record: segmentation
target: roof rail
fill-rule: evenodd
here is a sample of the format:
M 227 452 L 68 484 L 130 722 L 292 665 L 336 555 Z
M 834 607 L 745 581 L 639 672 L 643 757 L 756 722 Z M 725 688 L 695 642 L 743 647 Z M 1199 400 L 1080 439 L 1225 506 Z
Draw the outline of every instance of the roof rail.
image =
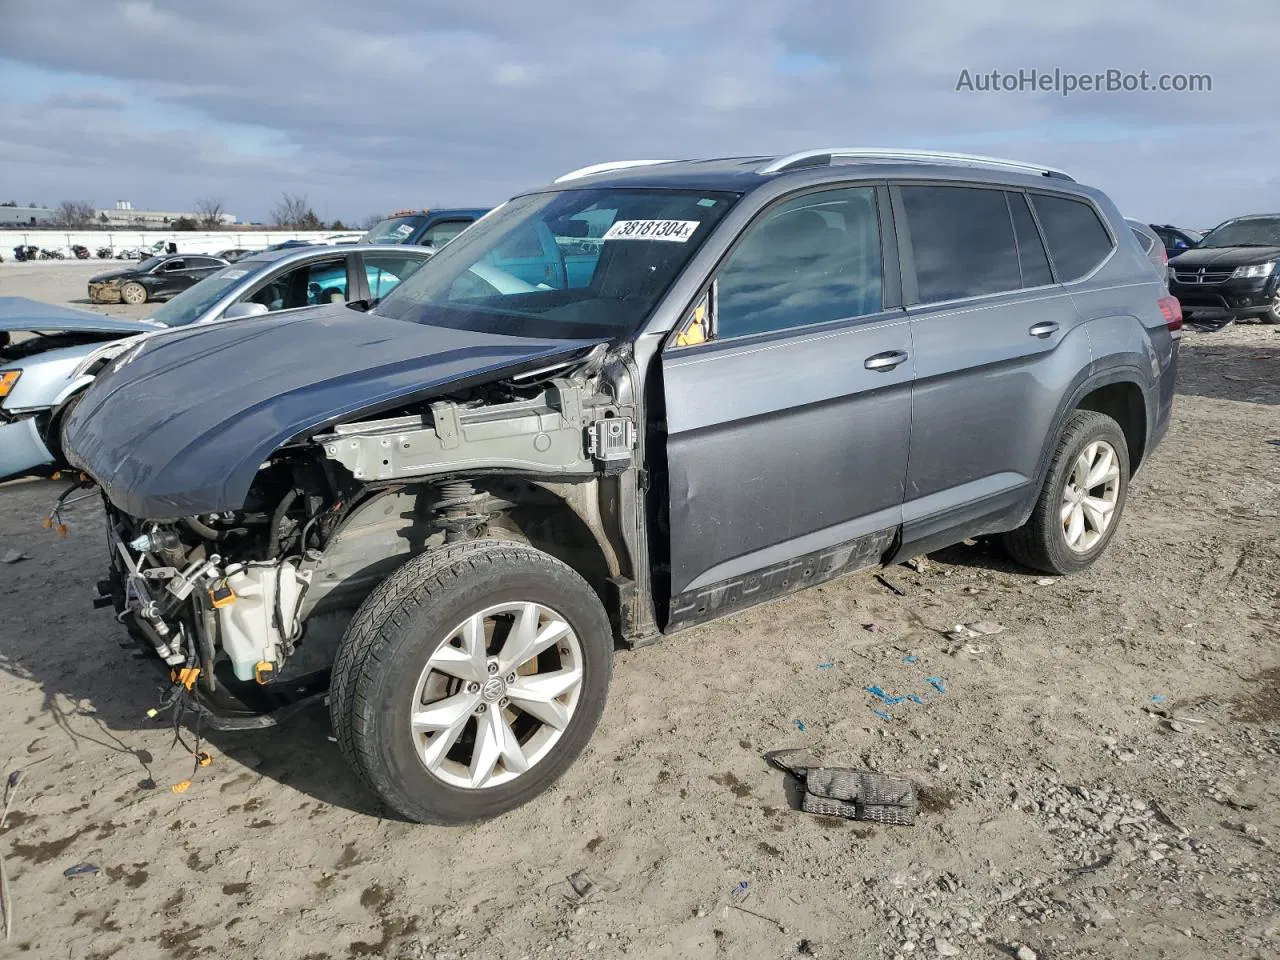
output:
M 577 179 L 598 173 L 635 167 L 673 162 L 668 160 L 619 160 L 595 164 L 576 169 L 556 178 L 553 182 L 558 183 Z
M 1070 180 L 1075 180 L 1063 171 L 1042 165 L 1007 159 L 953 152 L 870 148 L 823 148 L 802 151 L 773 159 L 757 172 L 763 175 L 811 166 L 828 165 L 835 159 L 863 159 L 872 161 L 934 163 L 967 166 L 979 166 Z

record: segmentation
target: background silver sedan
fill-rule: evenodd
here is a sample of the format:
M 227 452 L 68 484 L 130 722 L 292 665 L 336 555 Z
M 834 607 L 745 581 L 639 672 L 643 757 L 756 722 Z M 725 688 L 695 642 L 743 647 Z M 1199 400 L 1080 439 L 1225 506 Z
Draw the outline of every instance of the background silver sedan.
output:
M 0 479 L 57 468 L 61 458 L 56 441 L 63 421 L 93 377 L 95 356 L 104 359 L 126 339 L 169 328 L 224 321 L 329 303 L 379 300 L 419 268 L 433 255 L 428 248 L 395 245 L 307 246 L 259 252 L 228 265 L 158 307 L 145 321 L 118 320 L 83 311 L 11 297 L 0 303 Z

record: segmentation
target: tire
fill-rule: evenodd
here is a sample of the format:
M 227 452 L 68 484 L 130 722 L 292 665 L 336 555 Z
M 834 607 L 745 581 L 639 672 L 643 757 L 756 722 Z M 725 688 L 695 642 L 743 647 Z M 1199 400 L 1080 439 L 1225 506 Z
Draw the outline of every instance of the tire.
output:
M 1270 325 L 1280 325 L 1280 293 L 1278 293 L 1275 299 L 1272 303 L 1267 313 L 1263 315 L 1259 318 L 1262 323 Z
M 62 430 L 69 417 L 84 396 L 83 389 L 67 399 L 54 411 L 49 420 L 49 424 L 44 439 L 46 447 L 52 455 L 56 465 L 60 467 L 65 466 L 65 453 L 62 441 Z
M 1023 565 L 1038 571 L 1060 575 L 1078 572 L 1090 567 L 1104 552 L 1119 527 L 1127 494 L 1130 471 L 1127 441 L 1118 423 L 1102 413 L 1077 409 L 1067 418 L 1040 495 L 1029 519 L 1022 527 L 1003 535 L 1003 542 L 1013 558 Z M 1116 469 L 1113 489 L 1109 482 L 1097 484 L 1085 491 L 1089 496 L 1074 509 L 1068 506 L 1068 481 L 1072 483 L 1071 497 L 1077 497 L 1078 467 L 1087 450 L 1103 451 L 1094 444 L 1103 444 L 1110 448 Z M 1098 502 L 1111 504 L 1103 530 L 1097 530 Z M 1083 530 L 1073 527 L 1067 518 L 1069 510 L 1081 518 Z M 1074 532 L 1078 537 L 1074 548 L 1068 540 Z M 1096 509 L 1085 509 L 1091 503 Z
M 145 287 L 138 283 L 130 281 L 126 283 L 121 287 L 120 294 L 122 302 L 132 305 L 140 305 L 146 303 L 148 299 L 148 293 Z
M 401 817 L 422 823 L 457 824 L 492 818 L 522 805 L 549 788 L 584 749 L 603 711 L 612 669 L 613 635 L 604 607 L 591 587 L 569 566 L 529 546 L 508 541 L 482 540 L 450 545 L 421 554 L 400 567 L 362 603 L 342 640 L 333 667 L 330 694 L 331 718 L 342 753 L 364 783 Z M 538 609 L 535 632 L 546 636 L 543 613 L 552 613 L 572 631 L 516 672 L 504 663 L 499 675 L 481 676 L 474 683 L 439 673 L 434 665 L 445 661 L 450 671 L 477 666 L 467 655 L 465 628 L 480 612 L 517 604 Z M 582 677 L 567 706 L 560 701 L 559 730 L 520 709 L 518 691 L 532 676 L 569 675 L 578 668 Z M 518 773 L 505 751 L 491 766 L 493 783 L 465 783 L 467 776 L 476 777 L 478 736 L 497 727 L 482 725 L 505 723 L 528 769 Z M 447 715 L 463 717 L 452 740 L 445 736 L 453 727 L 425 733 L 410 723 L 410 715 L 426 718 L 430 706 L 443 716 L 445 701 L 460 702 L 472 697 Z M 497 616 L 488 647 L 479 654 L 493 664 L 493 654 L 506 655 L 509 644 L 499 640 L 498 625 L 506 613 Z M 427 768 L 439 736 L 444 738 L 433 768 Z M 504 684 L 498 700 L 490 686 Z

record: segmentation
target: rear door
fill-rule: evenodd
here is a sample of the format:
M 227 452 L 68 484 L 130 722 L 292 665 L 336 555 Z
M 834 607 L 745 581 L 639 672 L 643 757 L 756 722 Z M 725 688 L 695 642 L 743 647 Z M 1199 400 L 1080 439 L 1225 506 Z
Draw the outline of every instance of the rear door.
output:
M 1032 487 L 1059 404 L 1070 381 L 1090 364 L 1089 344 L 1068 291 L 1055 278 L 1026 193 L 999 187 L 905 182 L 893 188 L 896 215 L 904 229 L 903 284 L 916 352 L 916 378 L 912 398 L 912 428 L 906 489 L 902 553 L 921 552 L 1002 526 L 1037 493 Z M 1066 279 L 1077 279 L 1084 272 L 1071 267 Z
M 774 203 L 747 227 L 664 352 L 661 364 L 665 396 L 671 604 L 666 629 L 683 627 L 877 561 L 899 528 L 907 460 L 913 363 L 910 326 L 900 304 L 897 261 L 885 187 L 858 185 L 807 192 Z

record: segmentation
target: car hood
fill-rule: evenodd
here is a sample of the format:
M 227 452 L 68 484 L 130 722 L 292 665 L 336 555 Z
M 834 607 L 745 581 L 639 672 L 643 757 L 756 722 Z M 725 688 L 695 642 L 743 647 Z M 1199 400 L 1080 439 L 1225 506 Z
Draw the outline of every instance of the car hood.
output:
M 87 311 L 45 303 L 23 297 L 0 297 L 0 331 L 78 332 L 97 333 L 118 333 L 122 336 L 157 329 L 157 325 L 149 322 L 114 318 Z
M 258 468 L 280 446 L 357 415 L 369 416 L 435 394 L 541 366 L 606 341 L 528 338 L 477 332 L 365 314 L 342 305 L 324 306 L 276 317 L 269 316 L 158 333 L 124 355 L 90 387 L 68 420 L 64 435 L 68 461 L 94 478 L 117 507 L 133 516 L 171 518 L 242 508 Z
M 93 276 L 89 279 L 89 283 L 99 283 L 114 280 L 136 277 L 143 274 L 134 267 L 126 267 L 112 270 L 99 274 Z
M 1243 266 L 1257 264 L 1280 259 L 1280 246 L 1269 246 L 1265 247 L 1201 247 L 1188 250 L 1170 259 L 1170 264 L 1179 270 L 1186 270 L 1212 266 Z

